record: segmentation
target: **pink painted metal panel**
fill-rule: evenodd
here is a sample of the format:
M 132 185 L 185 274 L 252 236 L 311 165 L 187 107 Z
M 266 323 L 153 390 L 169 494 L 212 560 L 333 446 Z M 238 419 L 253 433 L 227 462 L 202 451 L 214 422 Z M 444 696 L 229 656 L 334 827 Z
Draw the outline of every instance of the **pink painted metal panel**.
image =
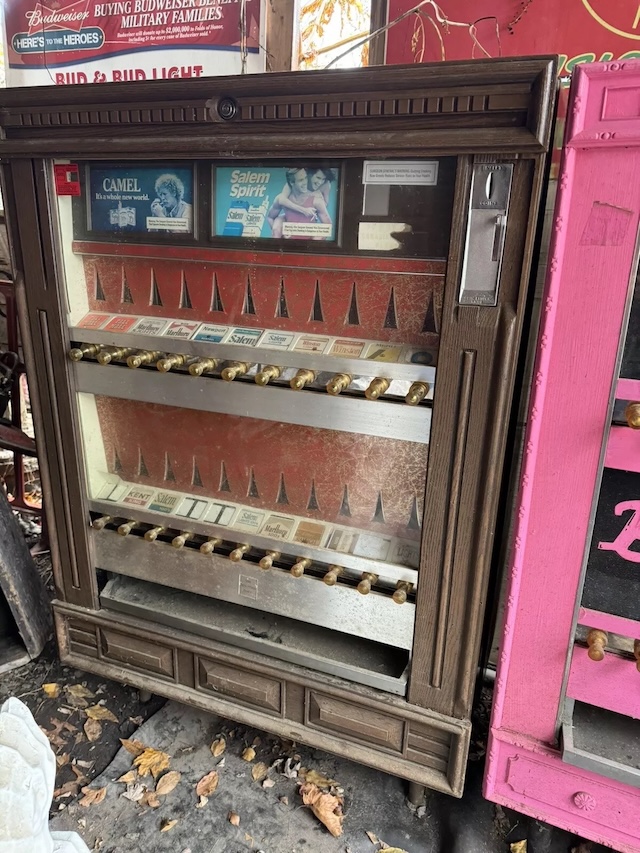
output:
M 628 853 L 640 853 L 640 791 L 563 763 L 554 748 L 558 738 L 557 722 L 566 664 L 573 645 L 573 623 L 604 436 L 608 429 L 608 409 L 640 221 L 640 114 L 634 114 L 634 104 L 640 104 L 640 61 L 579 66 L 575 73 L 559 185 L 525 447 L 492 721 L 492 731 L 485 780 L 486 797 Z
M 607 445 L 605 460 L 605 467 L 627 471 L 640 472 L 640 432 L 625 426 L 612 426 Z
M 635 662 L 612 653 L 607 653 L 601 662 L 589 660 L 586 648 L 577 646 L 573 649 L 567 694 L 570 698 L 619 713 L 636 719 L 640 718 L 640 672 L 636 670 Z
M 640 380 L 624 378 L 626 379 L 619 379 L 616 388 L 616 398 L 621 400 L 640 401 Z
M 638 853 L 640 849 L 640 811 L 638 807 L 640 796 L 638 789 L 563 763 L 559 754 L 549 749 L 537 748 L 535 752 L 520 745 L 497 741 L 494 736 L 489 744 L 496 776 L 490 797 L 493 801 L 607 846 L 611 846 L 620 853 Z
M 578 622 L 580 625 L 609 632 L 616 633 L 634 639 L 640 639 L 640 621 L 636 622 L 632 620 L 610 614 L 581 607 L 579 611 Z

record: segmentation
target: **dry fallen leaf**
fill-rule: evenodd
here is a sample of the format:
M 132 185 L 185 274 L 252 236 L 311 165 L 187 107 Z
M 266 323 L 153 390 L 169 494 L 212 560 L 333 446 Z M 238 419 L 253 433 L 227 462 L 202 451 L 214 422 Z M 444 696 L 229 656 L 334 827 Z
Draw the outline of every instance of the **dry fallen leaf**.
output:
M 226 740 L 223 738 L 216 738 L 211 745 L 210 749 L 213 756 L 218 757 L 223 754 L 226 748 Z
M 169 831 L 177 824 L 178 820 L 176 819 L 172 819 L 170 820 L 166 819 L 162 821 L 160 831 L 163 832 Z
M 89 718 L 85 723 L 83 727 L 86 736 L 89 741 L 92 742 L 99 740 L 102 734 L 102 726 L 97 720 Z
M 258 762 L 253 766 L 252 771 L 252 777 L 254 781 L 258 782 L 263 780 L 266 776 L 268 772 L 268 766 L 262 762 Z
M 137 783 L 135 784 L 128 784 L 125 792 L 121 796 L 133 802 L 140 802 L 147 792 L 146 786 L 141 783 Z
M 247 747 L 242 753 L 241 758 L 245 761 L 250 762 L 254 760 L 256 756 L 255 748 L 251 747 Z
M 145 751 L 146 747 L 140 741 L 133 739 L 120 739 L 120 741 L 125 750 L 136 757 Z
M 66 685 L 65 688 L 65 693 L 77 699 L 87 699 L 94 698 L 95 694 L 83 685 L 82 684 Z
M 79 780 L 73 780 L 65 783 L 59 788 L 54 791 L 53 798 L 56 799 L 67 797 L 76 796 L 80 788 L 80 784 Z
M 284 805 L 284 806 L 288 806 L 289 802 L 288 797 L 286 796 L 281 796 L 279 799 L 280 803 Z
M 86 708 L 86 713 L 89 718 L 93 720 L 100 720 L 109 721 L 117 723 L 119 722 L 116 716 L 106 707 L 99 705 L 96 705 Z
M 199 798 L 197 805 L 196 803 L 196 808 L 203 808 L 208 802 L 208 798 L 204 796 L 200 795 Z
M 70 756 L 66 753 L 61 753 L 63 754 L 56 755 L 56 765 L 58 769 L 68 764 L 70 760 Z
M 219 780 L 218 772 L 214 770 L 209 773 L 200 779 L 196 786 L 196 794 L 198 797 L 202 796 L 207 797 L 211 796 L 217 788 Z
M 119 783 L 130 784 L 135 782 L 138 776 L 137 771 L 133 770 L 130 770 L 115 781 Z
M 392 848 L 382 842 L 380 842 L 383 846 L 380 848 L 386 852 L 384 853 L 406 853 L 408 852 L 400 848 Z
M 328 793 L 324 793 L 313 783 L 306 782 L 299 788 L 304 804 L 310 806 L 314 814 L 325 826 L 334 837 L 342 836 L 342 824 L 344 817 L 342 813 L 343 799 Z
M 321 774 L 314 770 L 305 770 L 304 773 L 300 770 L 300 776 L 307 782 L 317 785 L 317 787 L 329 789 L 333 787 L 339 787 L 339 783 L 335 780 L 329 778 Z
M 262 783 L 262 787 L 266 789 L 271 788 L 275 786 L 275 780 L 266 778 Z
M 42 685 L 42 689 L 45 694 L 48 698 L 58 698 L 60 694 L 60 686 L 56 683 L 46 683 Z
M 160 796 L 165 796 L 175 789 L 181 778 L 181 773 L 177 771 L 169 771 L 160 778 L 156 785 L 156 789 L 155 793 Z
M 369 831 L 365 831 L 365 833 L 369 839 L 372 844 L 377 845 L 380 843 L 378 837 L 373 833 Z
M 87 807 L 91 805 L 99 803 L 103 801 L 106 795 L 107 788 L 105 787 L 98 789 L 92 789 L 88 787 L 83 787 L 82 792 L 85 796 L 79 801 L 79 805 Z
M 156 779 L 161 772 L 169 766 L 170 757 L 167 753 L 151 748 L 145 748 L 143 752 L 136 756 L 133 763 L 138 769 L 139 775 L 143 777 L 151 773 Z
M 510 844 L 510 853 L 527 853 L 527 843 L 526 839 L 521 841 L 515 842 Z
M 155 792 L 148 792 L 144 794 L 141 800 L 141 803 L 152 808 L 157 808 L 161 806 L 161 802 Z
M 240 818 L 238 814 L 232 811 L 228 813 L 228 819 L 231 824 L 237 827 L 240 823 Z

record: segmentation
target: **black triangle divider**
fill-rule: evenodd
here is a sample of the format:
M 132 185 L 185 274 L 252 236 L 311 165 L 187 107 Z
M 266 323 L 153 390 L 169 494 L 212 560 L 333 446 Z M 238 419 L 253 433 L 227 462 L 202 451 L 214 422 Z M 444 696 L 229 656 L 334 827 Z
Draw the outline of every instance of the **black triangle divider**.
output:
M 120 302 L 125 303 L 133 304 L 134 301 L 127 280 L 126 275 L 123 270 L 122 298 Z
M 139 451 L 138 476 L 144 477 L 148 477 L 149 473 L 141 449 Z
M 226 468 L 223 460 L 221 463 L 221 473 L 220 478 L 219 491 L 231 492 L 231 488 L 227 476 Z
M 203 483 L 195 457 L 194 456 L 193 463 L 192 486 L 197 487 L 203 487 Z
M 172 468 L 168 453 L 165 453 L 165 467 L 164 480 L 166 481 L 175 482 L 176 480 L 175 475 Z
M 288 496 L 287 494 L 284 475 L 285 474 L 281 473 L 280 482 L 278 493 L 276 501 L 277 504 L 289 504 Z
M 289 318 L 288 306 L 287 305 L 284 281 L 281 277 L 279 297 L 276 315 L 278 317 Z
M 251 468 L 250 476 L 250 480 L 248 492 L 248 497 L 259 499 L 260 496 L 258 490 L 256 482 L 253 468 Z
M 114 469 L 114 473 L 122 473 L 123 469 L 122 464 L 116 449 L 114 452 L 114 461 L 113 465 Z
M 324 320 L 321 301 L 319 280 L 316 281 L 313 304 L 310 320 L 312 321 L 323 322 Z
M 186 278 L 183 272 L 182 279 L 180 302 L 180 308 L 187 309 L 192 309 L 192 304 Z
M 312 480 L 311 489 L 309 498 L 307 506 L 307 510 L 311 511 L 315 511 L 320 509 L 317 499 L 315 487 L 315 482 L 316 481 Z
M 346 325 L 360 325 L 357 295 L 357 284 L 354 282 L 353 284 L 350 305 L 346 321 Z
M 255 307 L 252 294 L 251 283 L 248 276 L 246 285 L 245 298 L 242 313 L 248 315 L 255 315 L 256 313 Z
M 211 311 L 215 311 L 224 312 L 224 306 L 222 302 L 218 286 L 216 273 L 214 271 L 212 289 Z
M 384 514 L 382 496 L 380 492 L 379 492 L 377 497 L 376 508 L 372 521 L 375 522 L 385 523 L 385 519 Z
M 438 333 L 437 321 L 435 311 L 435 302 L 433 294 L 431 293 L 422 329 L 422 333 Z
M 97 268 L 95 271 L 95 297 L 96 301 L 106 301 L 106 297 L 101 284 L 99 274 Z
M 152 268 L 151 275 L 151 285 L 150 304 L 156 306 L 163 306 L 163 304 L 154 272 Z
M 342 502 L 339 512 L 340 516 L 351 517 L 351 512 L 349 503 L 348 488 L 346 484 L 344 487 Z
M 395 304 L 395 296 L 394 289 L 392 286 L 389 301 L 383 327 L 385 328 L 398 329 Z
M 407 529 L 414 530 L 420 530 L 420 520 L 418 515 L 417 498 L 414 496 L 409 520 L 407 524 Z

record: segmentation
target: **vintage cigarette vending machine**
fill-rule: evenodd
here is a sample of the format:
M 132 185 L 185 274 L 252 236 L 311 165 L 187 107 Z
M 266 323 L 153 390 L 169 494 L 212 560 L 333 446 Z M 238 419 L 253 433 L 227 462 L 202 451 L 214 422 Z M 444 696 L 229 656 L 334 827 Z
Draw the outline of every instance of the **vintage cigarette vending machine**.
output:
M 6 91 L 2 96 L 0 152 L 37 418 L 56 567 L 56 621 L 61 654 L 66 661 L 374 766 L 435 789 L 461 795 L 470 727 L 469 720 L 509 411 L 554 94 L 555 64 L 552 58 L 527 59 L 167 82 Z

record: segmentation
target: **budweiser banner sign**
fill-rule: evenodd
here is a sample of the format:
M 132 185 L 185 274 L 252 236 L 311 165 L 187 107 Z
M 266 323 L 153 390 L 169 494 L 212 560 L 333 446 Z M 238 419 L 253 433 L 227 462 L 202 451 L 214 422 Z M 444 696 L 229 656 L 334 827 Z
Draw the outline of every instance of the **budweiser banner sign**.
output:
M 4 9 L 5 53 L 7 86 L 113 82 L 181 77 L 191 77 L 264 71 L 264 52 L 261 48 L 262 0 L 245 0 L 245 38 L 241 32 L 242 0 L 115 0 L 111 3 L 91 0 L 9 0 Z

